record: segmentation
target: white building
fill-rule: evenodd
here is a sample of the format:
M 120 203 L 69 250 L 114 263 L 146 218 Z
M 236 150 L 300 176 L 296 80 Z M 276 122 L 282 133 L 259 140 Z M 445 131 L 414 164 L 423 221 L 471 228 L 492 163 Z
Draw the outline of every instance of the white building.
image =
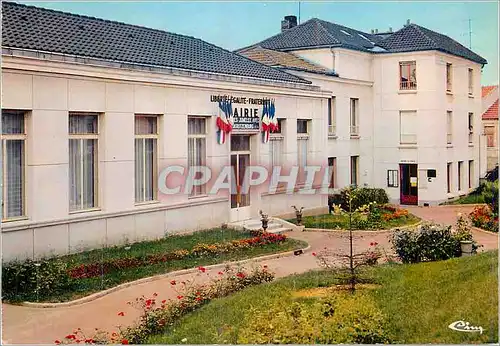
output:
M 387 188 L 389 170 L 393 184 L 400 185 L 396 172 L 403 171 L 419 177 L 418 203 L 436 203 L 464 192 L 477 184 L 478 136 L 468 134 L 468 113 L 479 114 L 480 104 L 479 88 L 481 62 L 433 51 L 381 54 L 342 47 L 294 50 L 294 54 L 272 50 L 274 55 L 282 55 L 287 64 L 278 68 L 266 61 L 257 62 L 194 38 L 136 26 L 12 3 L 2 2 L 2 147 L 3 187 L 2 242 L 4 260 L 69 253 L 97 247 L 161 237 L 172 233 L 218 226 L 224 223 L 258 216 L 259 209 L 274 215 L 290 212 L 293 205 L 314 209 L 326 206 L 327 195 L 286 194 L 282 187 L 274 194 L 253 187 L 247 195 L 240 190 L 232 195 L 225 191 L 210 195 L 218 171 L 227 166 L 234 170 L 237 187 L 242 185 L 242 173 L 247 165 L 279 166 L 330 165 L 335 167 L 334 185 L 339 188 L 351 184 L 386 187 L 393 201 L 399 202 L 400 187 Z M 206 165 L 213 169 L 213 180 L 187 194 L 165 195 L 159 191 L 163 169 L 175 165 L 187 167 Z M 246 129 L 237 128 L 243 120 L 235 118 L 235 127 L 223 144 L 218 143 L 217 118 L 222 114 L 218 102 L 221 95 L 233 100 L 232 111 L 249 115 Z M 259 120 L 267 100 L 273 100 L 280 123 L 280 133 L 272 133 L 269 143 L 263 141 Z M 398 76 L 401 61 L 415 61 L 418 73 L 418 89 L 412 77 L 403 91 Z M 446 144 L 446 111 L 452 111 L 452 143 Z M 447 63 L 453 64 L 453 89 L 446 93 L 446 69 Z M 172 174 L 166 184 L 171 188 L 179 184 L 181 175 Z M 436 172 L 436 178 L 421 178 L 423 173 Z M 414 181 L 405 175 L 404 184 L 411 185 Z M 283 33 L 307 27 L 305 23 Z M 375 35 L 366 34 L 366 41 L 375 40 Z M 470 121 L 476 124 L 480 117 L 472 116 Z M 467 82 L 468 73 L 472 78 L 469 90 Z M 446 190 L 447 168 L 450 189 Z M 400 133 L 400 117 L 405 132 Z
M 487 61 L 449 37 L 408 22 L 400 31 L 381 33 L 374 31 L 370 34 L 318 19 L 311 19 L 297 26 L 295 17 L 289 16 L 283 21 L 282 32 L 254 45 L 237 51 L 253 59 L 295 74 L 330 92 L 332 109 L 329 121 L 328 156 L 335 166 L 336 187 L 343 187 L 351 183 L 386 188 L 393 203 L 431 205 L 465 194 L 478 185 L 480 153 L 485 164 L 484 141 L 481 137 L 481 68 Z M 298 68 L 297 63 L 290 65 L 291 56 L 302 59 L 304 63 L 328 70 L 322 73 L 305 65 Z
M 486 169 L 490 170 L 494 168 L 498 165 L 498 138 L 499 134 L 498 127 L 498 115 L 499 93 L 498 85 L 494 85 L 490 86 L 482 86 L 482 121 L 484 133 L 486 137 L 487 153 L 487 165 Z

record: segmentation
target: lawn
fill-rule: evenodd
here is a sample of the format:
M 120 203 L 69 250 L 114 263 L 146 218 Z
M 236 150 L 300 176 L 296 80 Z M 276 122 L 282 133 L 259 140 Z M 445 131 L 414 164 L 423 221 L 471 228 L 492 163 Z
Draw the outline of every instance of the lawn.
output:
M 60 302 L 72 300 L 128 282 L 143 278 L 178 270 L 232 261 L 241 260 L 263 255 L 287 251 L 308 246 L 305 242 L 288 238 L 282 243 L 261 245 L 217 254 L 208 254 L 201 256 L 187 256 L 181 259 L 169 260 L 163 262 L 136 267 L 124 268 L 95 277 L 72 279 L 69 286 L 62 290 L 55 290 L 44 296 L 29 293 L 7 298 L 12 302 L 24 300 L 42 302 Z M 186 235 L 169 236 L 157 241 L 140 242 L 126 246 L 104 248 L 56 258 L 53 260 L 61 260 L 66 263 L 69 269 L 77 267 L 83 264 L 87 265 L 109 261 L 113 259 L 142 258 L 149 255 L 156 254 L 170 253 L 176 250 L 190 250 L 195 246 L 201 243 L 208 245 L 246 239 L 254 237 L 250 233 L 229 229 L 213 229 Z
M 307 228 L 336 229 L 349 229 L 349 216 L 345 215 L 323 214 L 323 215 L 303 217 L 302 224 Z M 369 222 L 361 223 L 353 222 L 353 229 L 377 229 L 381 230 L 415 224 L 421 220 L 413 214 L 408 213 L 408 215 L 399 217 L 391 220 L 380 220 L 377 226 Z M 296 223 L 296 219 L 292 219 L 288 222 Z
M 481 204 L 485 203 L 484 195 L 476 190 L 467 195 L 462 196 L 457 199 L 450 201 L 448 201 L 441 204 L 443 205 L 450 205 L 471 204 Z
M 386 265 L 367 268 L 365 275 L 372 278 L 376 284 L 375 288 L 360 290 L 358 294 L 370 296 L 387 320 L 386 328 L 394 343 L 446 343 L 465 344 L 498 342 L 498 251 L 467 257 L 457 258 L 445 261 L 424 263 L 409 265 Z M 155 344 L 179 344 L 183 342 L 190 344 L 236 343 L 238 339 L 238 331 L 245 327 L 245 319 L 256 309 L 265 310 L 273 306 L 289 306 L 293 301 L 308 304 L 303 299 L 295 297 L 298 290 L 329 286 L 338 282 L 332 272 L 316 271 L 280 279 L 274 282 L 249 288 L 228 297 L 215 300 L 181 319 L 162 334 L 150 336 L 146 343 Z M 448 328 L 451 322 L 463 320 L 474 326 L 482 326 L 485 330 L 483 334 L 459 332 Z M 341 292 L 329 294 L 349 294 Z

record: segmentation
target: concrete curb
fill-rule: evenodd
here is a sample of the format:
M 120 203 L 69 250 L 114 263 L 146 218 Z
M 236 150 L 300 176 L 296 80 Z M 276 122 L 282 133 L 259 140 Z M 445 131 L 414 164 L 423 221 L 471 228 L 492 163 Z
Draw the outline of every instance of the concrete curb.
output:
M 478 232 L 492 236 L 494 236 L 498 238 L 499 237 L 499 233 L 492 232 L 484 230 L 480 228 L 473 226 L 470 228 L 475 231 L 479 231 Z
M 440 205 L 436 207 L 448 207 L 461 208 L 474 207 L 485 206 L 488 204 L 484 203 L 481 203 L 477 204 L 454 204 Z M 426 207 L 420 207 L 419 205 L 419 208 L 428 208 Z
M 423 221 L 422 220 L 418 222 L 413 224 L 393 228 L 386 230 L 353 230 L 353 233 L 380 234 L 387 233 L 389 233 L 399 229 L 400 230 L 416 227 L 423 223 Z M 342 229 L 331 229 L 311 228 L 305 228 L 304 231 L 311 232 L 318 232 L 335 233 L 335 232 L 339 233 L 343 233 L 348 232 L 348 230 Z
M 191 269 L 186 269 L 167 273 L 145 278 L 121 284 L 103 291 L 98 292 L 82 298 L 71 301 L 59 303 L 44 303 L 24 302 L 19 305 L 34 308 L 54 308 L 67 307 L 84 304 L 98 299 L 102 297 L 125 288 L 145 283 L 192 273 L 198 272 L 198 268 L 189 268 Z M 304 248 L 268 255 L 232 262 L 227 262 L 206 266 L 202 266 L 207 269 L 216 269 L 223 268 L 228 265 L 239 265 L 248 263 L 248 262 L 269 260 L 277 258 L 293 256 L 295 251 L 300 250 L 304 253 L 310 250 L 311 244 Z

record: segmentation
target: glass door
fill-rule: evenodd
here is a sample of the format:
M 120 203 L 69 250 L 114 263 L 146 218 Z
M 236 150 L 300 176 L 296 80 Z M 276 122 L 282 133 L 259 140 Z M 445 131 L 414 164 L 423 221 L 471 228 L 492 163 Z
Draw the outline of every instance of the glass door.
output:
M 246 169 L 250 164 L 250 136 L 246 135 L 232 135 L 231 138 L 231 158 L 230 156 L 231 165 L 234 175 L 236 190 L 231 192 L 230 206 L 231 208 L 231 221 L 236 221 L 248 219 L 250 218 L 250 189 L 245 193 L 243 187 L 245 184 L 245 173 Z

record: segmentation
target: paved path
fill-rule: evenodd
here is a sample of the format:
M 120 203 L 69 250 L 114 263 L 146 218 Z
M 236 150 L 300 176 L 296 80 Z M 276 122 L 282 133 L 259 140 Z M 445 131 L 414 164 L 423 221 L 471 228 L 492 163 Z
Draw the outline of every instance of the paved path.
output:
M 174 277 L 166 278 L 133 286 L 117 291 L 93 301 L 76 306 L 55 308 L 35 308 L 3 304 L 3 340 L 7 343 L 27 343 L 31 344 L 52 343 L 78 328 L 90 334 L 97 327 L 110 331 L 117 331 L 117 325 L 124 325 L 131 324 L 139 315 L 139 311 L 128 305 L 126 301 L 131 301 L 142 295 L 150 297 L 155 293 L 159 293 L 157 299 L 173 299 L 178 295 L 169 283 Z M 290 236 L 307 241 L 311 246 L 311 250 L 303 255 L 277 258 L 263 261 L 259 264 L 266 265 L 279 277 L 300 273 L 319 268 L 315 258 L 311 253 L 320 251 L 326 247 L 333 250 L 346 253 L 348 246 L 348 239 L 344 234 L 337 232 L 292 232 Z M 423 218 L 449 224 L 455 221 L 457 209 L 452 207 L 418 208 L 409 208 L 411 212 Z M 360 252 L 369 248 L 370 242 L 378 242 L 380 246 L 389 251 L 388 232 L 355 232 L 355 252 Z M 475 231 L 474 237 L 481 237 L 480 242 L 485 242 L 485 249 L 499 248 L 497 236 Z M 206 274 L 196 278 L 197 282 L 207 281 L 211 277 L 216 275 L 219 270 L 207 270 Z M 175 277 L 177 282 L 193 278 L 193 273 Z M 125 312 L 125 317 L 117 316 L 118 312 Z

